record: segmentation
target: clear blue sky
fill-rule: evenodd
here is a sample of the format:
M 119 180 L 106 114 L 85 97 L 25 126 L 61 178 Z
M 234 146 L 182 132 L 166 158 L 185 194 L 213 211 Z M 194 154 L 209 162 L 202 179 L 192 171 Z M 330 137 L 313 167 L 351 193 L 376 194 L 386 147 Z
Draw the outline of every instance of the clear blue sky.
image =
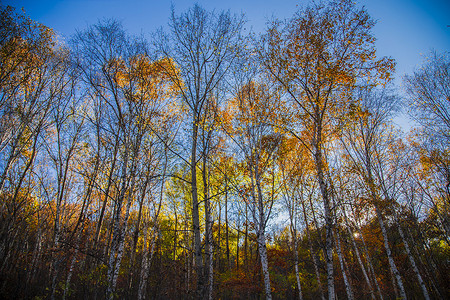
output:
M 167 24 L 172 2 L 177 12 L 183 11 L 197 2 L 207 9 L 225 10 L 229 9 L 236 13 L 245 13 L 249 22 L 247 27 L 252 27 L 254 31 L 259 32 L 263 31 L 265 27 L 265 22 L 273 16 L 282 19 L 291 17 L 297 7 L 306 4 L 307 0 L 202 0 L 195 1 L 185 0 L 15 0 L 7 0 L 2 2 L 19 8 L 23 7 L 31 18 L 54 29 L 63 37 L 68 37 L 78 29 L 82 29 L 100 19 L 107 18 L 115 18 L 122 21 L 126 29 L 131 33 L 149 33 L 159 27 Z M 396 84 L 400 84 L 402 75 L 412 73 L 422 62 L 422 56 L 434 49 L 440 52 L 450 50 L 450 16 L 450 1 L 442 0 L 358 0 L 358 4 L 366 6 L 371 16 L 378 21 L 373 32 L 377 38 L 377 47 L 380 55 L 393 57 L 397 62 Z

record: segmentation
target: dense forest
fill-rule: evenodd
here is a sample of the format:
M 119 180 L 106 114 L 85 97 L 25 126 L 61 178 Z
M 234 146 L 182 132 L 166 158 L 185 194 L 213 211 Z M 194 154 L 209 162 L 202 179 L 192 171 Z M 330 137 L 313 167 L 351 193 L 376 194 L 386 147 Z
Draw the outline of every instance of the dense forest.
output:
M 0 13 L 0 299 L 418 299 L 450 299 L 450 55 L 433 51 L 416 71 L 403 79 L 402 87 L 394 86 L 395 60 L 377 56 L 373 31 L 374 21 L 362 6 L 350 0 L 333 0 L 299 7 L 290 19 L 270 21 L 263 33 L 247 33 L 245 17 L 228 12 L 208 11 L 197 5 L 181 13 L 173 9 L 167 26 L 153 33 L 150 39 L 130 35 L 117 20 L 103 20 L 79 31 L 63 43 L 52 29 L 29 18 L 23 11 L 1 4 Z M 406 133 L 392 120 L 402 114 L 414 122 L 413 128 Z

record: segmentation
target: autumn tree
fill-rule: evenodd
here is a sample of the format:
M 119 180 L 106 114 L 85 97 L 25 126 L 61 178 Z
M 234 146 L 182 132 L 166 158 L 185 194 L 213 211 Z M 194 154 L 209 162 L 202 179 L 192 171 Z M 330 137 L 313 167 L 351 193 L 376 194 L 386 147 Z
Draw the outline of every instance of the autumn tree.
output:
M 395 96 L 390 95 L 386 90 L 378 92 L 363 89 L 356 95 L 360 101 L 360 106 L 355 106 L 350 116 L 356 121 L 348 125 L 347 129 L 343 131 L 345 138 L 342 144 L 351 159 L 353 171 L 357 173 L 365 184 L 367 192 L 375 211 L 383 237 L 385 250 L 387 255 L 392 276 L 394 276 L 402 298 L 406 298 L 406 293 L 403 282 L 392 254 L 392 248 L 389 244 L 389 239 L 386 227 L 386 219 L 399 201 L 401 184 L 402 164 L 405 164 L 405 151 L 404 146 L 398 137 L 394 127 L 389 120 L 398 108 L 398 101 Z M 415 260 L 411 253 L 410 248 L 400 225 L 397 223 L 398 230 L 403 242 L 404 247 L 423 292 L 424 298 L 429 299 L 429 295 L 420 273 L 417 268 Z M 395 221 L 399 217 L 394 213 L 393 217 Z
M 302 144 L 295 137 L 285 137 L 282 142 L 278 151 L 277 162 L 281 175 L 282 185 L 283 205 L 288 213 L 289 221 L 289 227 L 294 263 L 294 268 L 297 284 L 299 300 L 303 299 L 302 287 L 301 286 L 299 262 L 300 262 L 299 253 L 299 232 L 301 232 L 301 224 L 307 225 L 308 223 L 305 210 L 303 210 L 303 222 L 301 221 L 302 211 L 305 205 L 307 179 L 311 172 L 311 162 Z M 310 250 L 315 270 L 317 270 L 317 263 L 311 247 Z M 318 282 L 320 282 L 320 277 L 316 276 Z M 304 229 L 309 233 L 309 228 Z M 322 291 L 321 295 L 323 299 Z
M 1 114 L 0 135 L 0 151 L 3 161 L 0 172 L 0 189 L 4 188 L 7 180 L 8 172 L 16 161 L 20 159 L 21 155 L 30 145 L 35 144 L 32 140 L 40 134 L 50 107 L 52 96 L 49 86 L 52 78 L 58 70 L 58 58 L 53 48 L 55 44 L 53 31 L 45 26 L 31 20 L 23 14 L 16 13 L 12 7 L 1 7 L 1 24 L 2 22 L 0 49 L 1 60 L 0 75 L 0 110 Z
M 230 106 L 234 119 L 232 126 L 232 137 L 243 156 L 242 158 L 246 166 L 246 172 L 249 182 L 245 185 L 242 196 L 247 203 L 255 226 L 259 253 L 264 279 L 266 300 L 272 298 L 268 264 L 266 238 L 266 229 L 276 197 L 276 189 L 275 156 L 281 141 L 281 136 L 270 124 L 281 114 L 274 113 L 278 110 L 283 111 L 283 104 L 280 100 L 277 91 L 270 88 L 266 85 L 251 81 L 240 87 Z
M 57 44 L 52 30 L 43 25 L 31 20 L 23 14 L 15 13 L 13 8 L 1 6 L 1 13 L 2 29 L 1 33 L 0 104 L 1 123 L 0 128 L 0 154 L 2 158 L 0 181 L 0 189 L 4 198 L 1 205 L 2 221 L 0 240 L 0 254 L 5 264 L 8 260 L 8 253 L 10 249 L 10 235 L 13 228 L 17 226 L 16 221 L 21 218 L 22 209 L 38 186 L 37 165 L 36 161 L 45 161 L 44 149 L 46 142 L 45 137 L 51 129 L 52 120 L 50 116 L 58 99 L 66 99 L 71 92 L 71 79 L 69 75 L 68 50 Z M 27 212 L 32 214 L 36 212 Z
M 416 147 L 423 163 L 424 174 L 433 177 L 434 185 L 432 189 L 438 196 L 433 202 L 442 202 L 441 208 L 447 207 L 450 203 L 450 162 L 448 158 L 449 154 L 450 128 L 450 60 L 448 52 L 440 53 L 433 52 L 427 57 L 423 66 L 411 75 L 405 76 L 404 80 L 408 96 L 405 101 L 409 108 L 409 116 L 413 118 L 420 126 Z M 440 218 L 447 235 L 450 233 L 450 227 L 449 210 L 438 208 L 438 205 L 434 205 L 437 214 Z
M 173 8 L 169 24 L 170 33 L 166 34 L 160 31 L 157 48 L 161 56 L 171 60 L 166 70 L 169 74 L 174 74 L 173 70 L 179 69 L 179 73 L 172 78 L 179 91 L 181 100 L 187 112 L 190 125 L 190 157 L 189 161 L 192 203 L 192 225 L 194 236 L 194 252 L 197 282 L 197 296 L 202 299 L 206 294 L 207 283 L 204 273 L 202 254 L 197 175 L 199 139 L 199 128 L 204 111 L 209 108 L 213 93 L 225 76 L 236 55 L 236 51 L 240 41 L 239 37 L 243 22 L 242 17 L 233 16 L 230 12 L 212 13 L 205 10 L 196 4 L 186 12 L 176 16 Z
M 275 23 L 269 29 L 263 40 L 266 44 L 260 54 L 263 62 L 271 76 L 288 94 L 294 106 L 302 116 L 301 128 L 288 128 L 288 130 L 305 130 L 308 134 L 300 139 L 308 148 L 314 159 L 318 181 L 323 201 L 326 226 L 326 256 L 328 280 L 328 299 L 334 299 L 333 238 L 332 234 L 333 222 L 333 214 L 331 210 L 330 185 L 327 178 L 327 163 L 325 155 L 326 145 L 330 142 L 333 129 L 331 119 L 348 107 L 349 100 L 348 93 L 354 86 L 363 81 L 388 78 L 395 64 L 388 58 L 376 59 L 375 39 L 371 31 L 375 23 L 364 8 L 360 9 L 351 1 L 343 0 L 330 2 L 326 4 L 317 3 L 297 12 L 293 18 L 284 23 Z
M 157 137 L 164 127 L 165 113 L 169 112 L 171 105 L 163 102 L 173 95 L 169 77 L 163 71 L 170 63 L 166 60 L 155 60 L 151 58 L 145 41 L 141 39 L 128 36 L 118 22 L 109 20 L 90 27 L 84 31 L 78 32 L 73 41 L 73 46 L 78 56 L 78 63 L 83 80 L 90 92 L 90 98 L 96 113 L 103 114 L 103 120 L 95 120 L 100 123 L 98 134 L 106 134 L 97 138 L 97 142 L 108 145 L 103 141 L 111 142 L 109 150 L 111 160 L 109 171 L 106 175 L 107 182 L 96 231 L 96 240 L 102 226 L 106 206 L 109 201 L 113 203 L 111 237 L 108 264 L 108 284 L 107 297 L 113 298 L 124 252 L 130 214 L 135 198 L 139 199 L 140 212 L 143 202 L 147 198 L 146 191 L 150 179 L 155 177 L 155 173 L 164 172 L 164 164 L 156 163 L 154 153 L 165 146 Z M 138 219 L 137 230 L 135 234 L 139 234 L 140 216 Z M 164 155 L 158 159 L 165 160 Z

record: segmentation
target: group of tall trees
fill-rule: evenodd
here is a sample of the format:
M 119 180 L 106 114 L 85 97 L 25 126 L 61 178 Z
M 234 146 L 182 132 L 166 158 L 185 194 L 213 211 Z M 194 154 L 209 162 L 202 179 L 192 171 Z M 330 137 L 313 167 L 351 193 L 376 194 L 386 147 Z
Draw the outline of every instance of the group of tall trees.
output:
M 8 6 L 0 6 L 0 292 L 1 298 L 144 299 L 275 299 L 393 299 L 445 299 L 449 297 L 450 217 L 450 58 L 448 53 L 432 53 L 422 68 L 404 79 L 406 96 L 400 97 L 390 82 L 396 68 L 393 59 L 377 57 L 372 29 L 375 23 L 365 9 L 348 0 L 336 0 L 303 6 L 288 20 L 271 22 L 263 34 L 246 34 L 244 17 L 227 12 L 210 12 L 197 5 L 178 15 L 173 8 L 168 27 L 155 33 L 151 41 L 129 35 L 119 22 L 107 19 L 78 32 L 65 44 L 58 41 L 53 30 Z M 406 134 L 392 121 L 401 112 L 407 113 L 418 126 Z

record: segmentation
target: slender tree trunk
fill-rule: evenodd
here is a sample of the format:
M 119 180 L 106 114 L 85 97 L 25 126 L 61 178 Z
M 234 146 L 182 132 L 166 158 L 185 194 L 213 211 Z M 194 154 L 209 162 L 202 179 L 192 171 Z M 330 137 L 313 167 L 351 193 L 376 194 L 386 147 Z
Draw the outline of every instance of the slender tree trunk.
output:
M 112 163 L 108 177 L 108 179 L 106 189 L 104 194 L 104 198 L 100 212 L 99 218 L 97 223 L 96 230 L 94 237 L 94 249 L 98 241 L 100 236 L 101 230 L 103 223 L 104 215 L 106 207 L 109 197 L 110 189 L 112 184 L 115 167 L 117 160 L 117 155 L 119 146 L 118 141 L 119 137 L 117 133 L 114 149 Z
M 287 185 L 283 184 L 288 198 L 287 201 L 287 206 L 289 215 L 290 225 L 290 230 L 292 241 L 292 246 L 294 261 L 294 268 L 296 279 L 299 299 L 300 300 L 304 299 L 303 298 L 299 270 L 298 246 L 297 225 L 297 220 L 296 216 L 297 212 L 296 205 L 296 200 L 289 195 Z M 283 176 L 284 180 L 286 180 L 284 172 L 283 171 Z
M 316 146 L 316 152 L 314 156 L 315 160 L 318 179 L 320 189 L 323 200 L 325 217 L 326 237 L 325 247 L 326 255 L 325 254 L 327 270 L 328 294 L 328 300 L 334 300 L 335 296 L 334 280 L 333 257 L 333 222 L 331 209 L 330 204 L 330 200 L 328 188 L 324 176 L 324 171 L 323 160 L 321 150 L 319 145 L 320 141 L 318 141 Z
M 132 165 L 130 174 L 131 180 L 131 184 L 126 188 L 128 191 L 127 202 L 123 224 L 121 225 L 120 232 L 118 236 L 118 242 L 119 244 L 118 249 L 114 271 L 114 274 L 112 280 L 113 292 L 114 292 L 116 285 L 120 269 L 121 263 L 123 256 L 126 237 L 126 233 L 128 229 L 128 222 L 134 191 L 136 179 L 136 174 L 138 150 L 139 149 L 135 149 L 132 161 Z
M 409 260 L 418 280 L 418 282 L 422 290 L 423 295 L 426 300 L 430 300 L 430 296 L 429 295 L 425 284 L 419 271 L 415 262 L 415 260 L 410 250 L 409 246 L 402 229 L 400 224 L 397 221 L 397 227 L 401 238 L 404 245 L 405 250 Z
M 71 260 L 64 288 L 63 296 L 62 299 L 65 300 L 66 298 L 69 294 L 69 290 L 72 276 L 75 265 L 79 251 L 79 246 L 83 228 L 80 228 L 80 231 L 78 232 L 75 244 L 75 251 Z
M 33 257 L 30 270 L 28 274 L 28 278 L 26 286 L 28 287 L 32 285 L 33 284 L 35 275 L 37 271 L 38 267 L 37 265 L 41 257 L 42 249 L 42 230 L 40 226 L 38 226 L 37 240 L 36 243 L 35 248 L 33 252 Z M 39 216 L 38 218 L 38 225 L 39 223 Z
M 57 199 L 55 216 L 54 235 L 54 243 L 55 256 L 53 266 L 53 272 L 52 289 L 51 300 L 55 299 L 55 295 L 57 282 L 57 278 L 59 271 L 59 266 L 63 259 L 58 257 L 58 253 L 60 249 L 61 223 L 62 205 L 65 193 L 68 174 L 70 160 L 71 160 L 73 152 L 75 145 L 76 137 L 73 139 L 72 144 L 68 151 L 64 160 L 63 161 L 62 155 L 62 151 L 60 143 L 61 139 L 60 135 L 61 133 L 59 129 L 57 130 L 58 136 L 58 160 L 59 164 L 58 185 Z
M 216 250 L 214 256 L 215 254 L 216 269 L 220 272 L 224 271 L 223 270 L 222 251 L 222 207 L 220 199 L 219 198 L 218 205 L 218 215 L 217 213 L 218 218 L 217 223 L 218 221 L 218 227 L 216 240 L 215 244 L 217 245 Z
M 304 219 L 305 221 L 306 231 L 309 247 L 310 249 L 310 253 L 312 260 L 315 272 L 317 282 L 320 295 L 322 300 L 325 300 L 325 297 L 323 289 L 321 280 L 317 261 L 313 247 L 308 221 L 306 211 L 306 209 L 303 201 L 301 201 Z
M 366 245 L 364 236 L 358 224 L 356 224 L 355 228 L 357 230 L 363 246 L 363 248 L 367 263 L 368 263 L 370 272 L 376 287 L 378 295 L 381 300 L 383 299 L 383 297 L 380 286 L 379 285 L 375 271 L 373 267 L 372 260 L 370 254 Z M 352 205 L 351 207 L 353 215 L 355 215 L 354 210 Z M 356 240 L 355 242 L 354 237 L 352 234 L 352 241 L 354 241 L 356 246 Z
M 164 165 L 160 190 L 159 197 L 159 202 L 153 218 L 153 223 L 155 227 L 155 231 L 158 235 L 153 236 L 151 241 L 150 252 L 147 246 L 148 232 L 148 227 L 146 224 L 145 228 L 144 243 L 143 258 L 139 280 L 138 296 L 138 300 L 144 299 L 146 294 L 146 287 L 149 274 L 150 263 L 151 263 L 154 254 L 154 250 L 156 246 L 156 237 L 160 237 L 160 229 L 158 224 L 158 220 L 163 198 L 164 192 L 165 180 L 167 168 L 167 149 L 165 149 L 165 156 Z M 175 224 L 175 236 L 177 235 L 176 228 Z M 174 260 L 176 255 L 176 251 L 174 251 Z M 177 218 L 175 218 L 175 223 L 177 224 Z M 176 250 L 176 243 L 174 247 L 174 250 Z
M 415 217 L 414 220 L 414 224 L 418 231 L 421 243 L 413 243 L 413 248 L 415 245 L 416 249 L 416 253 L 420 253 L 420 251 L 423 251 L 425 259 L 427 263 L 433 270 L 432 272 L 436 270 L 438 270 L 436 263 L 436 262 L 433 256 L 428 255 L 428 253 L 432 253 L 428 246 L 424 240 L 424 237 L 422 231 L 420 227 L 417 223 L 417 219 Z M 430 273 L 429 269 L 426 264 L 424 264 L 428 279 L 436 293 L 438 299 L 444 299 L 444 297 L 442 297 L 443 292 L 440 285 L 438 287 L 435 281 L 435 276 L 430 276 L 431 271 Z M 409 235 L 412 236 L 410 229 L 408 228 Z M 441 278 L 442 277 L 442 273 L 440 273 Z M 417 249 L 419 246 L 421 249 Z
M 372 173 L 370 157 L 366 150 L 365 156 L 367 161 L 365 163 L 367 172 L 366 183 L 368 187 L 368 190 L 372 199 L 372 203 L 374 207 L 380 227 L 382 233 L 384 245 L 390 268 L 391 273 L 393 278 L 393 283 L 394 289 L 398 286 L 400 293 L 400 297 L 405 300 L 407 299 L 406 294 L 400 274 L 398 270 L 394 261 L 389 243 L 387 231 L 383 219 L 383 215 L 378 203 L 379 199 L 375 186 L 374 178 Z
M 256 163 L 251 167 L 252 173 L 251 171 L 252 191 L 252 196 L 257 205 L 258 217 L 255 221 L 257 228 L 257 239 L 259 255 L 264 279 L 264 283 L 266 299 L 268 300 L 272 299 L 270 279 L 269 272 L 267 252 L 265 233 L 266 216 L 264 212 L 263 195 L 261 185 L 261 180 L 259 176 L 258 163 Z M 256 184 L 256 194 L 255 191 L 255 187 L 253 181 L 253 179 Z M 258 162 L 258 159 L 255 160 Z
M 128 170 L 128 155 L 129 157 L 128 149 L 126 149 L 124 155 L 123 166 L 122 164 L 121 184 L 120 191 L 116 203 L 116 208 L 114 217 L 113 222 L 113 230 L 112 235 L 111 248 L 109 256 L 108 269 L 108 285 L 106 298 L 113 299 L 115 290 L 117 275 L 118 277 L 119 270 L 116 270 L 117 262 L 121 260 L 121 249 L 122 241 L 125 237 L 121 235 L 125 232 L 122 230 L 124 225 L 125 227 L 127 222 L 122 222 L 121 218 L 122 212 L 122 207 L 124 200 L 128 184 L 127 183 L 129 176 L 127 176 Z
M 385 226 L 381 212 L 377 204 L 375 204 L 375 209 L 383 237 L 385 250 L 387 255 L 390 268 L 390 270 L 396 281 L 398 287 L 400 291 L 400 295 L 402 299 L 407 299 L 406 294 L 400 274 L 397 268 L 394 260 L 392 254 L 391 250 L 389 245 L 387 232 Z
M 297 285 L 298 291 L 299 300 L 303 300 L 301 284 L 300 279 L 299 272 L 299 268 L 298 249 L 298 245 L 296 232 L 294 236 L 293 235 L 294 243 L 293 247 L 294 255 L 294 266 L 296 278 Z
M 141 231 L 141 227 L 140 227 L 142 216 L 142 212 L 149 182 L 150 181 L 149 174 L 151 164 L 148 162 L 147 172 L 147 176 L 143 185 L 139 203 L 138 217 L 137 217 L 135 230 L 133 236 L 133 242 L 130 261 L 131 269 L 129 275 L 129 290 L 132 290 L 133 281 L 134 273 L 135 268 L 134 268 L 137 249 L 138 240 L 140 231 Z
M 191 178 L 191 185 L 192 207 L 192 223 L 194 238 L 194 255 L 196 272 L 197 280 L 197 286 L 196 293 L 198 299 L 203 299 L 205 291 L 205 285 L 203 263 L 202 259 L 201 240 L 200 226 L 199 213 L 198 192 L 197 181 L 197 148 L 198 126 L 198 121 L 194 119 L 192 130 L 192 139 L 191 160 L 190 164 Z
M 140 272 L 140 276 L 138 292 L 138 300 L 142 300 L 146 298 L 146 289 L 149 273 L 150 265 L 154 254 L 154 250 L 156 245 L 156 235 L 151 237 L 151 243 L 149 247 L 147 246 L 148 234 L 148 230 L 147 228 L 145 229 L 144 242 L 143 257 L 141 270 Z
M 339 261 L 343 277 L 344 283 L 346 289 L 347 297 L 349 300 L 353 300 L 354 298 L 353 292 L 345 270 L 344 259 L 342 253 L 341 245 L 340 240 L 340 236 L 336 229 L 335 235 L 336 241 L 336 246 Z
M 249 204 L 245 203 L 245 224 L 244 243 L 244 260 L 245 270 L 247 273 L 247 275 L 249 271 L 248 254 L 248 224 L 249 220 L 248 215 L 248 205 Z M 239 235 L 239 230 L 238 233 Z M 239 243 L 239 238 L 238 241 Z
M 229 243 L 229 232 L 228 213 L 228 179 L 226 173 L 225 176 L 225 224 L 226 248 L 226 253 L 227 261 L 228 271 L 231 271 L 230 250 Z
M 203 168 L 202 172 L 203 186 L 204 201 L 205 209 L 205 224 L 206 246 L 207 264 L 206 277 L 208 281 L 207 284 L 207 298 L 212 300 L 213 288 L 213 265 L 214 261 L 213 257 L 213 240 L 212 227 L 213 227 L 211 215 L 211 206 L 209 196 L 208 172 L 207 168 L 206 153 L 204 153 L 203 158 Z
M 366 270 L 366 269 L 362 261 L 360 253 L 353 235 L 353 233 L 347 223 L 347 227 L 348 233 L 352 243 L 358 263 L 359 264 L 363 274 L 364 278 L 369 289 L 370 294 L 372 299 L 376 299 L 374 291 Z
M 259 256 L 261 261 L 261 265 L 264 278 L 265 295 L 267 300 L 272 299 L 271 288 L 269 274 L 268 261 L 266 243 L 265 236 L 264 232 L 259 231 L 257 239 L 258 244 Z
M 355 253 L 355 255 L 357 258 L 358 263 L 360 267 L 369 290 L 371 297 L 373 300 L 377 298 L 375 298 L 375 293 L 367 273 L 363 262 L 362 261 L 360 253 L 354 237 L 354 234 L 350 228 L 349 222 L 347 216 L 345 209 L 345 207 L 342 207 L 342 211 L 344 216 L 344 218 L 346 225 L 347 231 L 351 240 Z M 381 293 L 380 294 L 380 298 L 382 298 Z M 375 280 L 376 282 L 376 277 Z
M 236 266 L 236 270 L 239 270 L 239 262 L 240 256 L 239 258 L 240 252 L 239 242 L 240 240 L 240 230 L 237 230 L 236 247 L 236 260 L 235 264 Z M 244 255 L 246 255 L 245 252 Z M 244 257 L 245 259 L 245 256 Z

